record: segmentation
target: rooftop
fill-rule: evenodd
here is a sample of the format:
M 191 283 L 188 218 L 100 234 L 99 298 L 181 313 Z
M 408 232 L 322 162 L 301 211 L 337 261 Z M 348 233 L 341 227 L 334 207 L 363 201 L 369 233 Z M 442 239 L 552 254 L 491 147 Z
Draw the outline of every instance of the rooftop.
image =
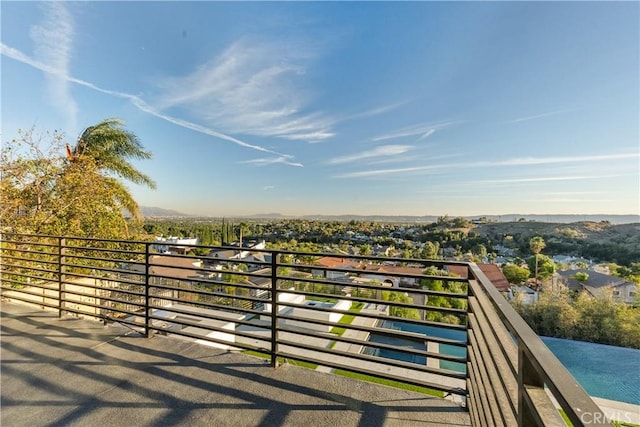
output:
M 105 327 L 101 322 L 66 316 L 58 319 L 57 313 L 10 302 L 3 301 L 1 305 L 2 320 L 1 371 L 1 405 L 0 424 L 8 426 L 25 425 L 106 425 L 129 426 L 161 425 L 270 426 L 464 426 L 471 425 L 469 413 L 448 400 L 286 364 L 274 369 L 267 361 L 238 352 L 230 352 L 159 334 L 150 339 L 117 323 Z

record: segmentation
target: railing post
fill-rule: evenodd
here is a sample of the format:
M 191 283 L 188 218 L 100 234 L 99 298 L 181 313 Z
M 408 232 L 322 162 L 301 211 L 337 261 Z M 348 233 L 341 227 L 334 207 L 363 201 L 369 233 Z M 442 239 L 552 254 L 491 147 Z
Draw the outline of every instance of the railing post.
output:
M 146 337 L 149 338 L 152 336 L 151 331 L 151 321 L 150 317 L 152 313 L 151 314 L 150 295 L 150 277 L 149 279 L 150 271 L 150 244 L 145 242 L 145 255 L 144 278 L 145 291 L 144 306 L 144 317 L 145 327 L 144 332 Z
M 278 299 L 277 280 L 278 258 L 279 254 L 275 253 L 272 254 L 271 271 L 271 366 L 274 368 L 278 367 L 278 362 L 277 358 L 278 350 L 278 305 L 277 303 Z
M 65 305 L 65 283 L 66 279 L 65 274 L 66 253 L 67 249 L 66 244 L 66 239 L 63 237 L 58 237 L 58 273 L 58 313 L 59 317 L 62 317 Z
M 526 396 L 527 392 L 527 387 L 534 387 L 544 389 L 544 382 L 538 371 L 531 362 L 522 344 L 518 339 L 518 426 L 531 426 L 538 425 L 537 418 L 531 408 L 530 403 Z

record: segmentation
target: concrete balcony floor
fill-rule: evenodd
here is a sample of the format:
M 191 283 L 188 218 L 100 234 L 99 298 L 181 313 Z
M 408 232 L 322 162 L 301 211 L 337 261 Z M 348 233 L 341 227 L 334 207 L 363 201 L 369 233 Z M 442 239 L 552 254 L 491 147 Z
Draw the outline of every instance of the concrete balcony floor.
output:
M 55 312 L 39 310 L 35 307 L 3 301 L 1 305 L 0 372 L 1 388 L 0 425 L 5 426 L 235 426 L 324 426 L 338 427 L 347 426 L 471 426 L 468 412 L 450 401 L 285 364 L 276 370 L 263 360 L 235 352 L 227 352 L 165 335 L 148 339 L 121 325 L 104 326 L 99 322 L 68 317 L 58 318 Z

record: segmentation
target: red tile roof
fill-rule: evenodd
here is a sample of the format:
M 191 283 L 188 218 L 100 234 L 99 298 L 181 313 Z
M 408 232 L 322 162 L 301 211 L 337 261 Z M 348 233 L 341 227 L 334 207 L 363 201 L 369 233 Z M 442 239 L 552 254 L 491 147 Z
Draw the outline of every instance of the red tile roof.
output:
M 500 292 L 508 290 L 511 286 L 499 267 L 495 264 L 477 264 L 480 269 Z M 466 266 L 452 265 L 448 265 L 447 270 L 451 273 L 459 277 L 464 278 L 468 278 L 468 269 Z
M 497 264 L 479 264 L 478 266 L 481 270 L 494 285 L 499 291 L 506 291 L 510 289 L 511 285 L 500 269 Z
M 358 262 L 349 260 L 344 258 L 328 257 L 322 257 L 315 261 L 315 264 L 321 266 L 329 268 L 340 268 L 353 267 L 358 268 L 361 264 Z

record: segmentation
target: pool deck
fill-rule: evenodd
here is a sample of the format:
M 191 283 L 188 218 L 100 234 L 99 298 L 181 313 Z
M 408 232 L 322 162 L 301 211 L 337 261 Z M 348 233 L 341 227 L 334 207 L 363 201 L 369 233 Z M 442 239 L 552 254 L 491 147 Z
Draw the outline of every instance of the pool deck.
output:
M 609 419 L 640 425 L 640 405 L 636 405 L 628 403 L 616 401 L 595 397 L 591 397 L 602 410 Z
M 389 427 L 420 426 L 471 426 L 469 413 L 452 401 L 285 364 L 275 370 L 262 360 L 241 353 L 218 349 L 169 336 L 144 337 L 128 328 L 118 325 L 104 326 L 99 322 L 71 317 L 58 318 L 57 313 L 26 305 L 3 301 L 0 305 L 1 314 L 0 363 L 0 426 L 174 426 L 299 426 L 312 427 L 335 426 Z

